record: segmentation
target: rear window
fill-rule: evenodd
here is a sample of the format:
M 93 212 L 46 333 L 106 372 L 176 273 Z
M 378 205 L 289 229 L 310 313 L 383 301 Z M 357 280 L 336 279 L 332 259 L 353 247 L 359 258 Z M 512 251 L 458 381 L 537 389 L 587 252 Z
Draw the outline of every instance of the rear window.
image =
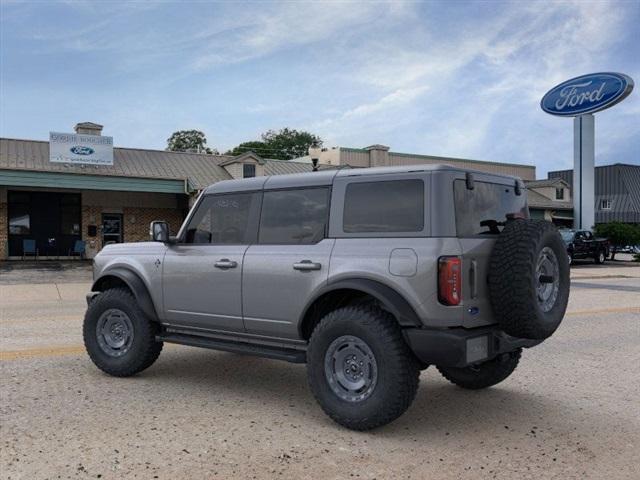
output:
M 457 234 L 462 237 L 479 235 L 498 234 L 502 229 L 508 215 L 525 218 L 529 217 L 525 194 L 517 196 L 514 191 L 514 187 L 510 186 L 476 181 L 473 190 L 467 189 L 465 180 L 454 180 L 454 197 Z
M 343 222 L 343 232 L 348 233 L 381 232 L 418 232 L 424 230 L 424 181 L 415 179 L 407 180 L 367 182 L 358 182 L 349 184 L 346 189 Z

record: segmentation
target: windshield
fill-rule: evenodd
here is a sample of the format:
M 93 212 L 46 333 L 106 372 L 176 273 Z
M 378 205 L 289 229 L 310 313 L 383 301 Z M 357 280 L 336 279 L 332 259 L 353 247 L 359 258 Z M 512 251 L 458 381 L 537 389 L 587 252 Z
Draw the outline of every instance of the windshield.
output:
M 563 240 L 566 242 L 571 242 L 573 239 L 574 232 L 570 230 L 561 230 L 559 231 L 561 235 Z
M 512 186 L 506 185 L 474 181 L 474 190 L 468 190 L 465 180 L 454 180 L 454 196 L 457 234 L 461 237 L 467 236 L 499 234 L 508 216 L 524 218 L 529 218 L 526 195 L 516 195 Z

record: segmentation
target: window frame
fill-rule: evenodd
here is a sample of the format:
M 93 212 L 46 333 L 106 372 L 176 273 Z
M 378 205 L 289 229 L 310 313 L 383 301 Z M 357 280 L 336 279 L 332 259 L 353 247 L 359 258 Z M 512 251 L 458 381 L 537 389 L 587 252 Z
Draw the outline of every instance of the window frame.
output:
M 432 215 L 431 194 L 432 188 L 431 184 L 432 172 L 428 171 L 413 172 L 354 176 L 335 177 L 331 201 L 331 208 L 329 224 L 329 238 L 418 238 L 431 236 L 431 219 Z M 422 180 L 424 188 L 423 230 L 411 232 L 345 232 L 343 227 L 346 190 L 351 183 L 367 183 L 393 181 L 401 181 L 403 180 Z
M 564 200 L 564 187 L 556 187 L 555 190 L 556 191 L 555 198 L 557 200 Z
M 258 220 L 256 245 L 285 245 L 308 246 L 316 245 L 329 237 L 329 228 L 331 216 L 332 194 L 332 185 L 310 185 L 308 186 L 299 186 L 278 188 L 266 189 L 262 191 L 261 199 L 260 214 Z M 325 216 L 325 224 L 322 238 L 312 243 L 294 243 L 288 242 L 284 243 L 280 242 L 275 243 L 269 242 L 262 242 L 260 239 L 260 231 L 264 210 L 264 198 L 266 194 L 273 192 L 281 192 L 305 190 L 315 190 L 322 189 L 327 192 L 327 206 Z
M 612 210 L 612 200 L 608 198 L 604 199 L 601 199 L 600 202 L 600 210 L 604 210 L 609 211 L 607 210 Z M 606 205 L 606 206 L 603 205 L 607 204 Z
M 229 246 L 248 246 L 257 243 L 257 237 L 261 211 L 262 203 L 262 190 L 240 190 L 238 191 L 231 191 L 216 193 L 202 193 L 192 208 L 188 216 L 185 220 L 176 239 L 176 245 L 194 247 Z M 248 228 L 252 228 L 249 242 L 235 243 L 188 243 L 185 241 L 189 226 L 196 214 L 198 210 L 207 199 L 211 197 L 219 197 L 235 195 L 244 195 L 242 194 L 255 195 L 257 200 L 255 206 L 249 210 Z

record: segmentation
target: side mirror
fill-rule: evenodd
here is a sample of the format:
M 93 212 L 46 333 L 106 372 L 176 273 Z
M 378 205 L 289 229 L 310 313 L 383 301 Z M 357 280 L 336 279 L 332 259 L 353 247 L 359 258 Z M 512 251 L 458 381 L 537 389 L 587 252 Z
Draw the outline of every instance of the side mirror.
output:
M 150 236 L 152 241 L 167 243 L 169 242 L 169 226 L 167 222 L 163 221 L 153 221 L 150 225 Z

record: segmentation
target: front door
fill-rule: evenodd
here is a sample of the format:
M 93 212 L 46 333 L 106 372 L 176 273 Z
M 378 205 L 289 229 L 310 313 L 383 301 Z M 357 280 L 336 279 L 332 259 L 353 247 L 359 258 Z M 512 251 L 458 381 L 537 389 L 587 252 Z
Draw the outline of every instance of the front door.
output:
M 200 330 L 238 332 L 245 331 L 242 319 L 241 283 L 244 253 L 255 240 L 261 197 L 259 193 L 233 193 L 206 196 L 202 198 L 189 221 L 182 238 L 177 243 L 169 247 L 164 258 L 163 275 L 163 287 L 165 320 L 168 324 Z
M 264 191 L 258 244 L 250 246 L 245 255 L 243 270 L 243 300 L 244 322 L 248 333 L 265 336 L 298 339 L 298 321 L 312 293 L 327 283 L 330 256 L 335 240 L 326 238 L 330 189 L 314 187 L 297 189 Z
M 122 243 L 123 239 L 123 215 L 118 213 L 105 214 L 102 215 L 102 232 L 103 246 L 113 243 Z

